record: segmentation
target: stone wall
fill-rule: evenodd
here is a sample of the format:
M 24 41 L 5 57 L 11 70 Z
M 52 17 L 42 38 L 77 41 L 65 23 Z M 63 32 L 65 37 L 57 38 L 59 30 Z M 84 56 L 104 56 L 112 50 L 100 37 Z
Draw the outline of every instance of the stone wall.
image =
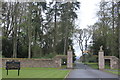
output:
M 111 69 L 118 69 L 119 67 L 120 61 L 117 57 L 113 56 L 105 56 L 104 59 L 110 59 L 110 65 Z
M 61 67 L 61 59 L 56 59 L 58 58 L 54 59 L 34 59 L 20 58 L 2 58 L 2 67 L 5 67 L 6 63 L 6 61 L 10 61 L 15 60 L 16 61 L 20 61 L 21 65 L 21 67 L 47 67 L 56 68 Z

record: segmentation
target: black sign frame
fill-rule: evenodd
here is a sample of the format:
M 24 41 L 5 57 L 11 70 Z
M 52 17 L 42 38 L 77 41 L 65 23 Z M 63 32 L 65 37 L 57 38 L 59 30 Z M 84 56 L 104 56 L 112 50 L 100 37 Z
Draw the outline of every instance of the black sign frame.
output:
M 6 62 L 6 66 L 7 74 L 8 76 L 8 70 L 18 70 L 18 77 L 20 73 L 20 62 L 15 62 L 13 59 L 12 61 Z

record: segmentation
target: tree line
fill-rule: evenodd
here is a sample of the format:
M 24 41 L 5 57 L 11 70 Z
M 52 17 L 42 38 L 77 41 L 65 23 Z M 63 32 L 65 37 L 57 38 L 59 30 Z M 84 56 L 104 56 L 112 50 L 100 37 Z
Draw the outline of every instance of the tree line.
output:
M 87 60 L 88 59 L 93 62 L 93 61 L 97 61 L 98 59 L 98 51 L 100 50 L 100 46 L 103 46 L 103 49 L 105 53 L 105 56 L 115 56 L 119 58 L 119 39 L 120 27 L 119 29 L 120 25 L 119 20 L 120 19 L 119 14 L 120 3 L 114 2 L 112 2 L 108 1 L 110 2 L 100 2 L 99 7 L 99 11 L 97 13 L 98 20 L 97 21 L 94 25 L 91 25 L 92 35 L 92 41 L 91 39 L 90 43 L 93 44 L 88 46 L 90 50 L 90 54 L 91 55 L 87 56 Z
M 95 60 L 95 63 L 98 59 L 98 53 L 100 49 L 100 46 L 103 46 L 103 49 L 105 53 L 105 56 L 115 56 L 119 58 L 119 52 L 120 46 L 119 48 L 120 42 L 119 42 L 120 37 L 119 39 L 120 29 L 120 2 L 113 2 L 107 1 L 105 2 L 100 2 L 98 6 L 99 6 L 99 9 L 96 14 L 96 17 L 98 17 L 98 19 L 94 25 L 90 25 L 86 28 L 82 29 L 77 29 L 75 35 L 77 41 L 78 41 L 80 48 L 81 52 L 82 50 L 82 55 L 81 59 L 84 61 L 85 61 L 85 57 L 86 57 L 86 61 L 90 61 L 94 62 Z M 84 55 L 84 53 L 89 53 L 86 55 Z
M 21 58 L 28 58 L 39 57 L 57 55 L 57 54 L 61 55 L 65 55 L 69 45 L 73 46 L 73 40 L 71 39 L 73 35 L 75 27 L 75 20 L 77 19 L 77 15 L 75 11 L 79 9 L 80 7 L 80 3 L 78 2 L 57 2 L 53 1 L 55 2 L 48 2 L 50 3 L 42 2 L 2 2 L 2 54 L 4 57 Z
M 120 16 L 119 18 L 119 11 L 120 7 L 119 9 L 120 6 L 118 2 L 101 2 L 99 6 L 99 8 L 100 8 L 98 12 L 97 11 L 98 21 L 91 27 L 92 29 L 92 40 L 93 46 L 89 47 L 91 48 L 93 53 L 95 54 L 93 55 L 97 55 L 100 46 L 103 46 L 103 48 L 105 52 L 105 56 L 114 56 L 119 57 L 119 29 L 120 25 L 119 20 Z

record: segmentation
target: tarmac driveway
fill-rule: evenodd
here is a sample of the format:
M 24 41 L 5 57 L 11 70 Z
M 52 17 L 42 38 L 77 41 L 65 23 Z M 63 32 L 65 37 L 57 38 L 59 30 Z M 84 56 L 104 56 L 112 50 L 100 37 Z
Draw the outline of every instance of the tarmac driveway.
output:
M 96 70 L 89 67 L 90 66 L 85 65 L 82 63 L 76 63 L 76 65 L 75 65 L 73 70 L 71 70 L 71 71 L 67 77 L 67 79 L 65 80 L 120 80 L 118 77 L 118 75 L 115 75 L 110 73 L 104 72 L 100 70 Z

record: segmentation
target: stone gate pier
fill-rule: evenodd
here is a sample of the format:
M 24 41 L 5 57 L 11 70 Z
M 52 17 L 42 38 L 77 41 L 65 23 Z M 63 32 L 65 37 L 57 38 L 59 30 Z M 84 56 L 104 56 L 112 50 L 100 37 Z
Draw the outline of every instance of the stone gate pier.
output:
M 113 69 L 119 69 L 120 68 L 119 63 L 120 65 L 120 59 L 116 58 L 118 57 L 112 56 L 104 56 L 104 50 L 103 52 L 102 47 L 101 45 L 98 55 L 98 60 L 99 64 L 98 62 L 99 68 L 101 70 L 103 70 L 105 67 L 105 59 L 109 59 L 110 61 L 110 68 Z
M 69 49 L 67 53 L 67 67 L 68 69 L 72 69 L 73 67 L 73 54 L 70 46 Z
M 104 69 L 105 62 L 104 59 L 104 51 L 102 50 L 102 46 L 101 46 L 99 51 L 99 55 L 98 60 L 99 58 L 98 62 L 99 60 L 99 69 L 102 70 Z

